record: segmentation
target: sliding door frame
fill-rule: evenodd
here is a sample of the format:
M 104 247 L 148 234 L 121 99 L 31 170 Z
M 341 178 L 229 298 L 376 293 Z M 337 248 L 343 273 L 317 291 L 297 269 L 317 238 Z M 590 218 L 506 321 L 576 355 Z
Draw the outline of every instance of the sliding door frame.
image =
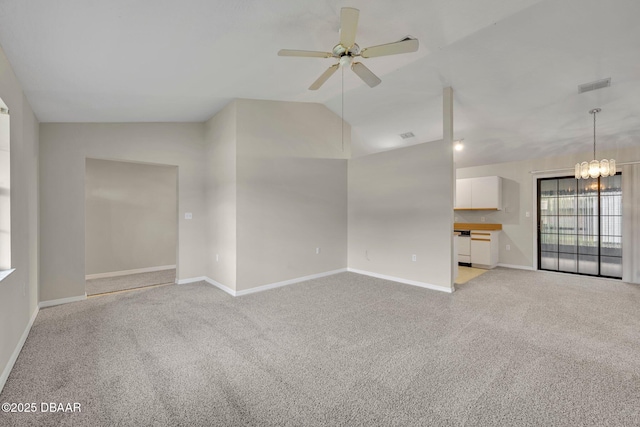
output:
M 542 268 L 542 250 L 541 227 L 542 218 L 541 209 L 541 185 L 542 181 L 550 180 L 575 179 L 575 177 L 564 175 L 550 174 L 547 176 L 541 176 L 535 177 L 533 184 L 534 189 L 535 211 L 535 216 L 533 224 L 535 239 L 534 241 L 536 258 L 533 268 L 542 271 L 546 271 L 587 276 L 621 280 L 621 277 L 602 275 L 602 222 L 603 218 L 602 207 L 602 197 L 600 179 L 598 177 L 597 204 L 597 274 L 579 272 L 580 253 L 576 251 L 576 272 L 559 270 L 559 258 L 558 261 L 558 269 L 554 270 Z M 576 187 L 576 217 L 579 217 L 579 191 Z M 558 253 L 559 255 L 560 238 L 561 234 L 557 231 L 558 241 Z M 576 229 L 576 242 L 579 242 L 579 229 Z M 579 221 L 576 221 L 576 227 L 579 227 Z M 615 175 L 622 175 L 618 171 Z M 558 227 L 561 225 L 558 219 Z M 555 218 L 559 218 L 558 213 Z

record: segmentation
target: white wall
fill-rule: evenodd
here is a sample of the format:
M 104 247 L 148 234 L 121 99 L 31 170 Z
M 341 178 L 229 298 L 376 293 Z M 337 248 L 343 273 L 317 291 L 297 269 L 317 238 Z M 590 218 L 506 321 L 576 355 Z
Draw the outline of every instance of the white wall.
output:
M 208 217 L 207 232 L 206 276 L 234 290 L 236 289 L 236 267 L 237 263 L 236 254 L 236 149 L 236 102 L 232 101 L 205 124 L 206 153 L 205 157 L 206 177 L 206 205 Z
M 86 159 L 85 193 L 85 255 L 85 271 L 87 275 L 175 265 L 177 246 L 177 167 L 94 159 Z
M 204 123 L 66 124 L 48 123 L 40 126 L 40 240 L 41 246 L 40 271 L 40 300 L 45 301 L 85 295 L 85 209 L 84 198 L 85 158 L 92 158 L 172 165 L 178 166 L 178 190 L 179 216 L 178 241 L 178 279 L 203 276 L 205 272 L 205 242 L 206 212 L 204 200 Z M 192 212 L 193 220 L 184 219 L 184 212 Z
M 452 271 L 453 190 L 453 156 L 451 147 L 441 141 L 436 141 L 349 160 L 349 243 L 348 260 L 350 268 L 435 286 L 450 290 L 453 282 Z M 417 257 L 417 262 L 411 261 L 414 253 Z
M 537 213 L 535 186 L 536 179 L 540 177 L 559 176 L 573 176 L 573 166 L 578 162 L 591 159 L 593 155 L 592 151 L 580 154 L 567 156 L 520 161 L 457 169 L 456 174 L 457 178 L 466 178 L 497 175 L 503 177 L 503 201 L 504 209 L 500 211 L 455 211 L 456 222 L 481 222 L 481 217 L 485 217 L 485 221 L 491 223 L 501 223 L 504 227 L 499 237 L 500 241 L 499 264 L 537 269 L 536 226 L 536 217 Z M 617 162 L 640 160 L 640 146 L 629 148 L 598 152 L 598 158 L 615 158 Z M 539 171 L 566 168 L 566 170 L 531 175 L 530 171 Z M 506 250 L 506 244 L 510 245 L 510 251 Z M 528 211 L 530 216 L 525 216 Z
M 237 100 L 237 275 L 236 290 L 240 291 L 259 286 L 340 269 L 347 268 L 347 161 L 350 144 L 350 127 L 345 125 L 344 151 L 341 135 L 342 123 L 338 116 L 320 104 L 248 100 Z M 316 255 L 316 248 L 320 248 L 320 253 Z
M 38 294 L 38 121 L 28 103 L 4 53 L 0 47 L 0 97 L 10 109 L 11 167 L 11 263 L 15 271 L 0 282 L 0 390 L 3 386 L 13 361 L 12 357 L 30 323 L 30 319 L 37 309 Z
M 11 267 L 11 218 L 10 211 L 11 207 L 10 194 L 11 171 L 10 144 L 10 115 L 0 112 L 0 270 L 9 270 Z M 0 97 L 0 109 L 7 110 L 8 109 Z

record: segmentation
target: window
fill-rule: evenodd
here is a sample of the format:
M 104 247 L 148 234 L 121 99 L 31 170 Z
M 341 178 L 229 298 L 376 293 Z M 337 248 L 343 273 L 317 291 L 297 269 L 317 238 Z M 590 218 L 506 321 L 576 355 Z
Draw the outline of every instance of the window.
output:
M 0 98 L 0 280 L 6 276 L 11 268 L 11 229 L 10 206 L 10 146 L 9 109 Z
M 621 174 L 608 177 L 583 180 L 572 178 L 554 178 L 538 180 L 538 269 L 547 270 L 616 278 L 622 278 L 622 199 Z

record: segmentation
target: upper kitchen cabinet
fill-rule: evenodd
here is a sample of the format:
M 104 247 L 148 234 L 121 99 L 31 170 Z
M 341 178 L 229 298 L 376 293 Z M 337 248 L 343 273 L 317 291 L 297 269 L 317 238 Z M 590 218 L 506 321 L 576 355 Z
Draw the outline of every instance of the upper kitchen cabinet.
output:
M 456 199 L 455 210 L 502 210 L 502 178 L 497 176 L 489 176 L 487 177 L 469 178 L 456 180 Z

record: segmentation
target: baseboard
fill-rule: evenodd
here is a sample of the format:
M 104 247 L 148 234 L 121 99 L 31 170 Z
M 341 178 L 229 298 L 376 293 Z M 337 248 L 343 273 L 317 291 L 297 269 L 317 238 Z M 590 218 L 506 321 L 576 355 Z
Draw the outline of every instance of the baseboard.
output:
M 187 284 L 203 281 L 207 281 L 208 278 L 206 276 L 202 276 L 198 277 L 190 278 L 178 280 L 176 282 L 178 285 Z
M 329 276 L 345 272 L 347 271 L 346 267 L 341 269 L 333 270 L 321 273 L 314 274 L 293 279 L 273 283 L 252 288 L 239 291 L 236 291 L 234 296 L 240 296 L 258 292 L 260 292 L 280 287 L 315 279 Z
M 32 315 L 28 324 L 23 332 L 23 333 L 4 369 L 0 378 L 0 393 L 2 392 L 3 388 L 16 361 L 25 343 L 32 326 L 36 318 L 39 311 L 39 307 L 36 307 Z
M 519 265 L 507 264 L 499 263 L 498 262 L 497 267 L 501 267 L 514 269 L 518 269 L 532 271 L 536 271 L 536 269 L 530 266 Z
M 191 278 L 178 280 L 177 283 L 179 285 L 194 283 L 203 281 L 216 287 L 233 296 L 237 296 L 236 295 L 235 291 L 228 287 L 206 276 L 202 276 L 198 277 Z
M 53 306 L 70 303 L 80 301 L 86 300 L 87 298 L 86 292 L 84 295 L 78 296 L 59 299 L 54 300 L 42 301 L 37 305 L 40 309 Z
M 351 272 L 364 275 L 392 281 L 411 285 L 429 289 L 449 293 L 453 293 L 454 289 L 432 284 L 406 279 L 391 276 L 350 268 L 348 268 L 348 271 Z
M 233 296 L 237 296 L 236 291 L 212 279 L 208 277 L 205 277 L 204 280 L 208 283 L 216 287 Z
M 306 281 L 329 276 L 341 273 L 346 272 L 346 268 L 339 269 L 315 274 L 279 282 L 277 282 L 252 288 L 239 291 L 236 291 L 206 276 L 179 280 L 177 284 L 185 284 L 204 281 L 222 290 L 232 296 L 241 296 L 264 291 L 276 288 Z
M 144 268 L 103 273 L 90 274 L 85 276 L 85 280 L 89 280 L 94 279 L 115 277 L 143 273 L 154 272 L 167 270 L 176 269 L 176 265 L 164 265 L 166 266 L 161 266 Z

